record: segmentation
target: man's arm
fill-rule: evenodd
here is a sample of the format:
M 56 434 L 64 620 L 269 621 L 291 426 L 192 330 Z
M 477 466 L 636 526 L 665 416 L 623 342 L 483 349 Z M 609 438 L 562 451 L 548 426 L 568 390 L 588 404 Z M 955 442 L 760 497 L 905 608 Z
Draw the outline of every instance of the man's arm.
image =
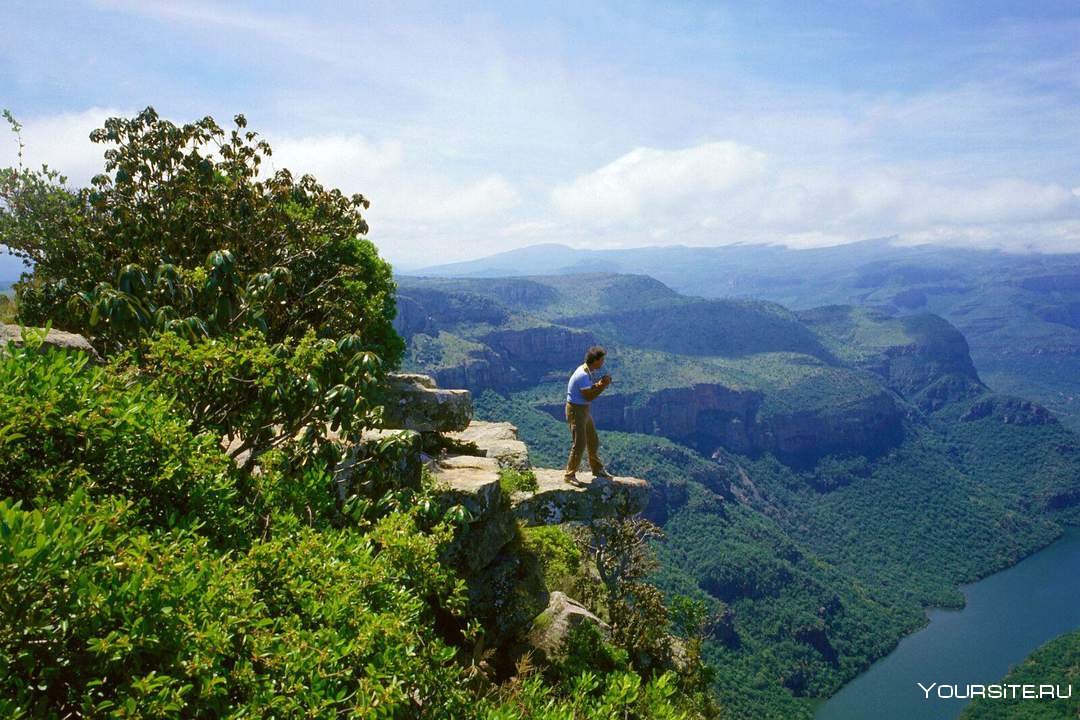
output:
M 591 402 L 603 392 L 611 383 L 611 379 L 609 375 L 605 375 L 599 382 L 595 383 L 588 388 L 581 389 L 581 394 L 587 400 Z

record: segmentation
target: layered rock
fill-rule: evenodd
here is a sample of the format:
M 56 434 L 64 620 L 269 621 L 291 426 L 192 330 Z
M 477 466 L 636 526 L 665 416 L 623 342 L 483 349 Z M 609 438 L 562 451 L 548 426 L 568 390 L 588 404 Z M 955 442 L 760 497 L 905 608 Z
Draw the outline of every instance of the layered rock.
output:
M 474 392 L 479 392 L 486 389 L 500 390 L 512 387 L 520 383 L 521 375 L 506 359 L 487 346 L 482 346 L 468 352 L 467 357 L 458 364 L 434 369 L 433 372 L 439 384 L 446 387 L 464 388 Z
M 500 329 L 478 338 L 509 362 L 526 381 L 536 381 L 548 374 L 552 368 L 559 368 L 561 372 L 582 362 L 585 351 L 597 341 L 589 331 L 553 325 L 541 325 L 520 329 Z
M 737 453 L 775 452 L 784 455 L 797 455 L 809 452 L 821 453 L 856 448 L 864 450 L 893 443 L 902 430 L 902 414 L 891 394 L 883 390 L 837 407 L 801 412 L 776 412 L 766 415 L 761 412 L 764 396 L 758 391 L 733 389 L 720 384 L 700 383 L 690 387 L 662 389 L 648 394 L 643 398 L 631 395 L 605 395 L 603 401 L 593 404 L 592 413 L 597 425 L 610 430 L 659 435 L 688 444 L 714 448 L 719 446 Z M 537 407 L 561 420 L 565 412 L 562 405 L 546 404 Z
M 517 428 L 509 422 L 489 422 L 473 420 L 465 430 L 458 432 L 449 432 L 444 435 L 454 441 L 467 444 L 475 448 L 478 455 L 495 459 L 500 466 L 523 470 L 529 468 L 529 458 L 527 446 L 519 439 Z
M 434 379 L 424 375 L 408 374 L 391 374 L 389 378 L 382 425 L 387 429 L 406 429 L 421 432 L 440 432 L 464 430 L 472 419 L 472 399 L 468 390 L 458 389 L 443 389 L 436 387 Z
M 472 604 L 496 643 L 519 637 L 531 626 L 534 636 L 526 643 L 545 653 L 557 653 L 568 631 L 582 621 L 595 622 L 605 631 L 607 627 L 581 605 L 559 593 L 548 595 L 538 562 L 521 552 L 519 526 L 592 521 L 599 518 L 644 512 L 650 500 L 649 483 L 637 478 L 595 478 L 572 484 L 565 481 L 562 470 L 529 468 L 528 450 L 512 424 L 471 421 L 471 399 L 468 391 L 440 391 L 431 377 L 399 375 L 393 379 L 397 401 L 390 404 L 396 414 L 390 422 L 424 432 L 406 434 L 415 441 L 415 456 L 424 459 L 432 476 L 438 501 L 445 512 L 460 507 L 459 526 L 452 541 L 443 551 L 443 559 L 461 571 Z M 508 495 L 501 485 L 501 474 L 511 471 L 534 473 L 537 488 Z M 373 432 L 355 450 L 362 455 L 365 442 L 382 442 L 391 432 L 385 429 Z M 452 412 L 441 413 L 435 397 L 451 397 Z M 503 656 L 500 662 L 512 668 L 514 657 Z M 341 475 L 347 476 L 352 467 L 341 467 Z M 425 449 L 436 456 L 423 455 Z
M 452 455 L 435 460 L 430 466 L 435 479 L 436 490 L 444 507 L 460 505 L 468 512 L 468 518 L 445 553 L 447 560 L 469 573 L 478 572 L 495 560 L 501 550 L 515 538 L 516 526 L 513 515 L 499 485 L 499 465 L 494 458 L 460 455 Z

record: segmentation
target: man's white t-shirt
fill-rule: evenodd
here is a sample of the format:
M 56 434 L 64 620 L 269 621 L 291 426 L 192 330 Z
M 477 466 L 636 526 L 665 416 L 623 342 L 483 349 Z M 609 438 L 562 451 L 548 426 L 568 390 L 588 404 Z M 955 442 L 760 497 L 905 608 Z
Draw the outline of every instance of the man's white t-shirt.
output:
M 585 398 L 581 393 L 581 391 L 590 387 L 595 383 L 592 376 L 592 373 L 584 363 L 575 370 L 571 376 L 568 383 L 566 402 L 577 405 L 589 405 L 590 401 Z

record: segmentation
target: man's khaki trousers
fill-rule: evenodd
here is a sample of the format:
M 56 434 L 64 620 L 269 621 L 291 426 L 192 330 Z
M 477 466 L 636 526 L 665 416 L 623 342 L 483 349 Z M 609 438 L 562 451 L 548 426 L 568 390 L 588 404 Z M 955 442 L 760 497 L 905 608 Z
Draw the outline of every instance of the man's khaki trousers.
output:
M 565 407 L 566 417 L 572 436 L 572 444 L 565 472 L 566 476 L 571 476 L 576 472 L 583 454 L 587 451 L 589 466 L 594 474 L 603 470 L 603 465 L 598 455 L 599 439 L 590 412 L 590 406 L 573 404 L 568 402 Z

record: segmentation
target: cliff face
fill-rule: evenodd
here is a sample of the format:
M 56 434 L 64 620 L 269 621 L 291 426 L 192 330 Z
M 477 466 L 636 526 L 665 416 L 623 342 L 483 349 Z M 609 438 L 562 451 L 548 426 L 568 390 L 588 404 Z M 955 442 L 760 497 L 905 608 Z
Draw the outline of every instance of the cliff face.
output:
M 574 366 L 582 362 L 585 349 L 597 343 L 591 332 L 567 327 L 545 325 L 521 329 L 501 329 L 482 336 L 478 340 L 488 346 L 518 372 L 525 381 L 530 383 L 538 381 L 554 368 L 561 369 Z
M 762 410 L 763 394 L 757 391 L 736 390 L 719 384 L 702 383 L 690 387 L 659 390 L 646 396 L 606 395 L 591 407 L 596 424 L 606 429 L 658 435 L 710 450 L 720 447 L 738 453 L 756 454 L 770 451 L 785 456 L 798 456 L 855 450 L 865 453 L 886 447 L 896 442 L 902 434 L 902 413 L 892 395 L 884 390 L 853 403 L 820 411 L 804 411 L 764 414 Z M 539 408 L 559 419 L 564 419 L 564 405 L 546 403 Z
M 571 367 L 581 362 L 584 350 L 597 342 L 592 333 L 585 330 L 549 324 L 535 319 L 511 322 L 510 312 L 488 297 L 466 293 L 411 287 L 398 295 L 395 328 L 409 344 L 413 362 L 412 368 L 433 375 L 440 385 L 480 392 L 486 389 L 501 391 L 537 383 L 553 368 Z M 501 296 L 520 303 L 541 302 L 551 290 L 535 283 L 510 284 L 498 287 Z
M 871 371 L 883 379 L 887 386 L 926 412 L 933 412 L 950 403 L 980 395 L 988 390 L 978 375 L 971 357 L 968 344 L 962 333 L 950 323 L 937 315 L 923 314 L 896 317 L 879 310 L 849 306 L 828 306 L 802 312 L 798 316 L 835 348 L 838 354 L 855 367 Z
M 473 392 L 480 392 L 485 389 L 500 390 L 520 385 L 522 381 L 522 374 L 504 357 L 488 347 L 482 347 L 469 352 L 468 356 L 457 364 L 432 370 L 433 374 L 440 386 L 468 389 Z

